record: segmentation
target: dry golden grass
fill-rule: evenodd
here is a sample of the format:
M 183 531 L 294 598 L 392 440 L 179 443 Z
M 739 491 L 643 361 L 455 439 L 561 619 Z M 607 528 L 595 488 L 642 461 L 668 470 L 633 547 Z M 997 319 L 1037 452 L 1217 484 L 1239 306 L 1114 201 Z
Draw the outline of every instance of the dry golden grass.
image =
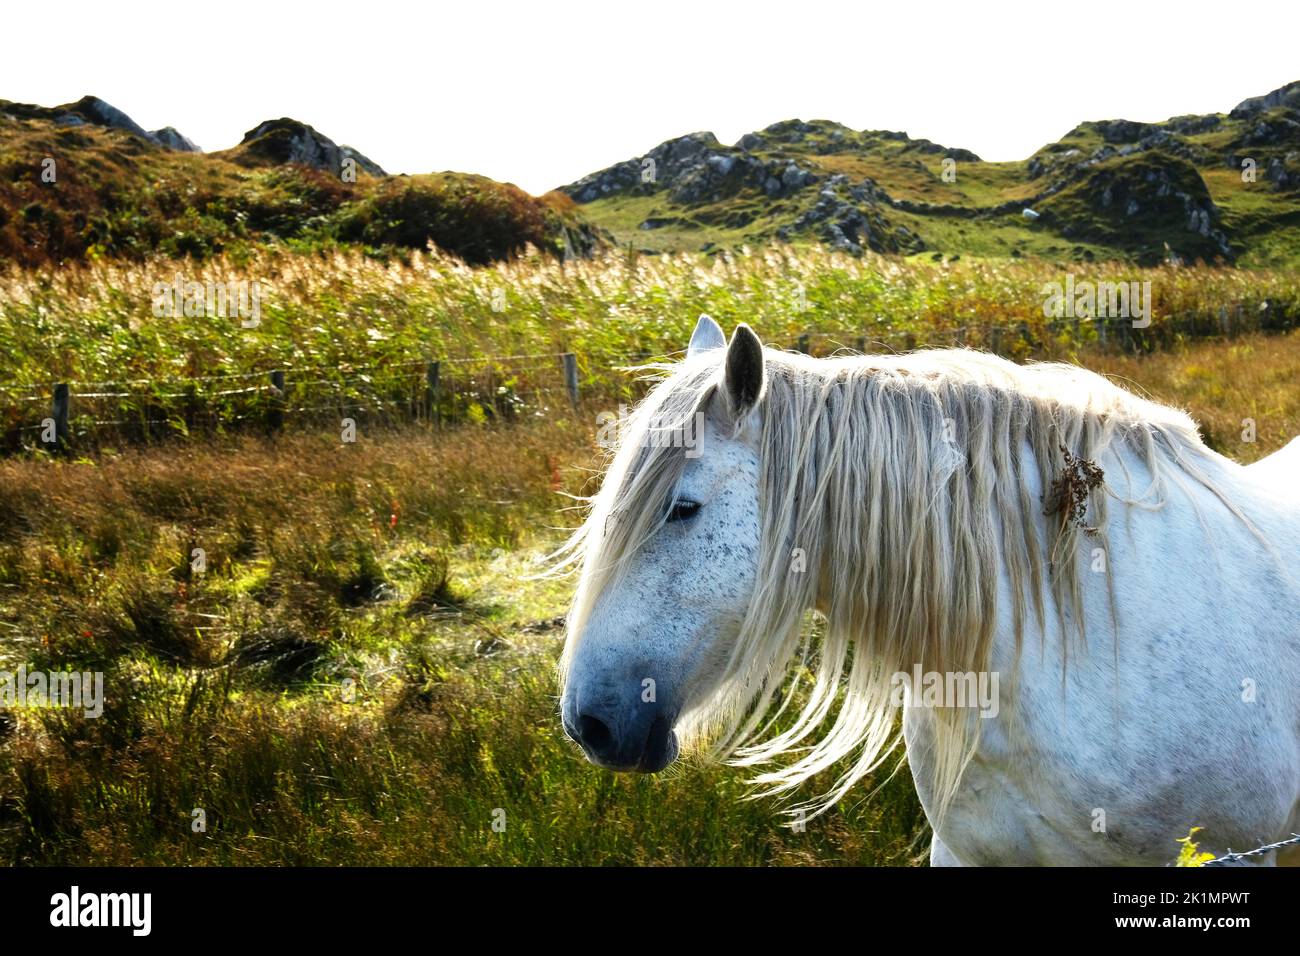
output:
M 1100 353 L 1087 355 L 1080 363 L 1111 376 L 1122 384 L 1162 402 L 1184 408 L 1195 417 L 1208 444 L 1220 452 L 1247 464 L 1270 453 L 1300 434 L 1300 336 L 1293 332 L 1280 335 L 1251 335 L 1232 340 L 1196 341 L 1166 352 L 1139 357 Z M 1243 440 L 1248 418 L 1255 423 L 1255 441 Z

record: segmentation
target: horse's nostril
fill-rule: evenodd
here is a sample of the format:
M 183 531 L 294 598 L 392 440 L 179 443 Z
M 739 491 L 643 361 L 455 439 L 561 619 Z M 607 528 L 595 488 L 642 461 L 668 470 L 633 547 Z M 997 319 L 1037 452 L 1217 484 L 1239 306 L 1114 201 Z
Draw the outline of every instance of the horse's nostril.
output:
M 598 718 L 588 714 L 580 714 L 578 721 L 578 740 L 589 752 L 599 756 L 608 754 L 612 746 L 612 734 L 607 724 Z
M 597 712 L 576 712 L 570 710 L 564 720 L 565 733 L 578 743 L 589 761 L 607 769 L 618 771 L 658 772 L 672 762 L 678 751 L 677 741 L 672 729 L 673 719 L 655 708 L 642 708 L 626 711 L 620 715 L 597 716 Z

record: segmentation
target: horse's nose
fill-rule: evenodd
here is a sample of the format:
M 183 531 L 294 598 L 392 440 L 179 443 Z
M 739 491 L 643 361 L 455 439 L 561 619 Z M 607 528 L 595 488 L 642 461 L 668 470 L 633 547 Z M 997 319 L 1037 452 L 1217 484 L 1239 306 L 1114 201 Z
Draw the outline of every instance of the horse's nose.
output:
M 678 747 L 671 720 L 657 708 L 640 703 L 620 720 L 593 707 L 584 707 L 564 723 L 567 733 L 580 745 L 590 761 L 604 768 L 619 771 L 659 772 L 676 758 Z

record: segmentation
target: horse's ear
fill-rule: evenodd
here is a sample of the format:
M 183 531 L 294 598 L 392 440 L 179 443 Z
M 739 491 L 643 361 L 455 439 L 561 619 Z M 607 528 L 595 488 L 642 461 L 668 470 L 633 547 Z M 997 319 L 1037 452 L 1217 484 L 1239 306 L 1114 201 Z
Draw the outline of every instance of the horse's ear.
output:
M 724 368 L 722 391 L 725 399 L 728 415 L 733 423 L 739 423 L 760 399 L 765 383 L 764 359 L 760 340 L 748 325 L 741 323 L 736 328 L 727 349 Z
M 727 346 L 724 330 L 707 314 L 701 314 L 698 320 L 690 340 L 687 353 L 687 358 L 694 358 L 703 352 Z

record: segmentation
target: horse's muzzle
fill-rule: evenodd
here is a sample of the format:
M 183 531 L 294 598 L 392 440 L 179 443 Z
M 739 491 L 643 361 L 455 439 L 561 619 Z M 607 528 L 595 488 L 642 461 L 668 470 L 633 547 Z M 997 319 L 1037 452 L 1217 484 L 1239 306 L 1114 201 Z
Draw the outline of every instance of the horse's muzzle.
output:
M 678 739 L 672 728 L 673 718 L 654 705 L 640 704 L 621 720 L 611 714 L 599 712 L 596 708 L 579 708 L 576 714 L 564 707 L 563 725 L 567 735 L 577 742 L 590 762 L 613 771 L 654 773 L 663 770 L 675 760 L 679 751 Z

